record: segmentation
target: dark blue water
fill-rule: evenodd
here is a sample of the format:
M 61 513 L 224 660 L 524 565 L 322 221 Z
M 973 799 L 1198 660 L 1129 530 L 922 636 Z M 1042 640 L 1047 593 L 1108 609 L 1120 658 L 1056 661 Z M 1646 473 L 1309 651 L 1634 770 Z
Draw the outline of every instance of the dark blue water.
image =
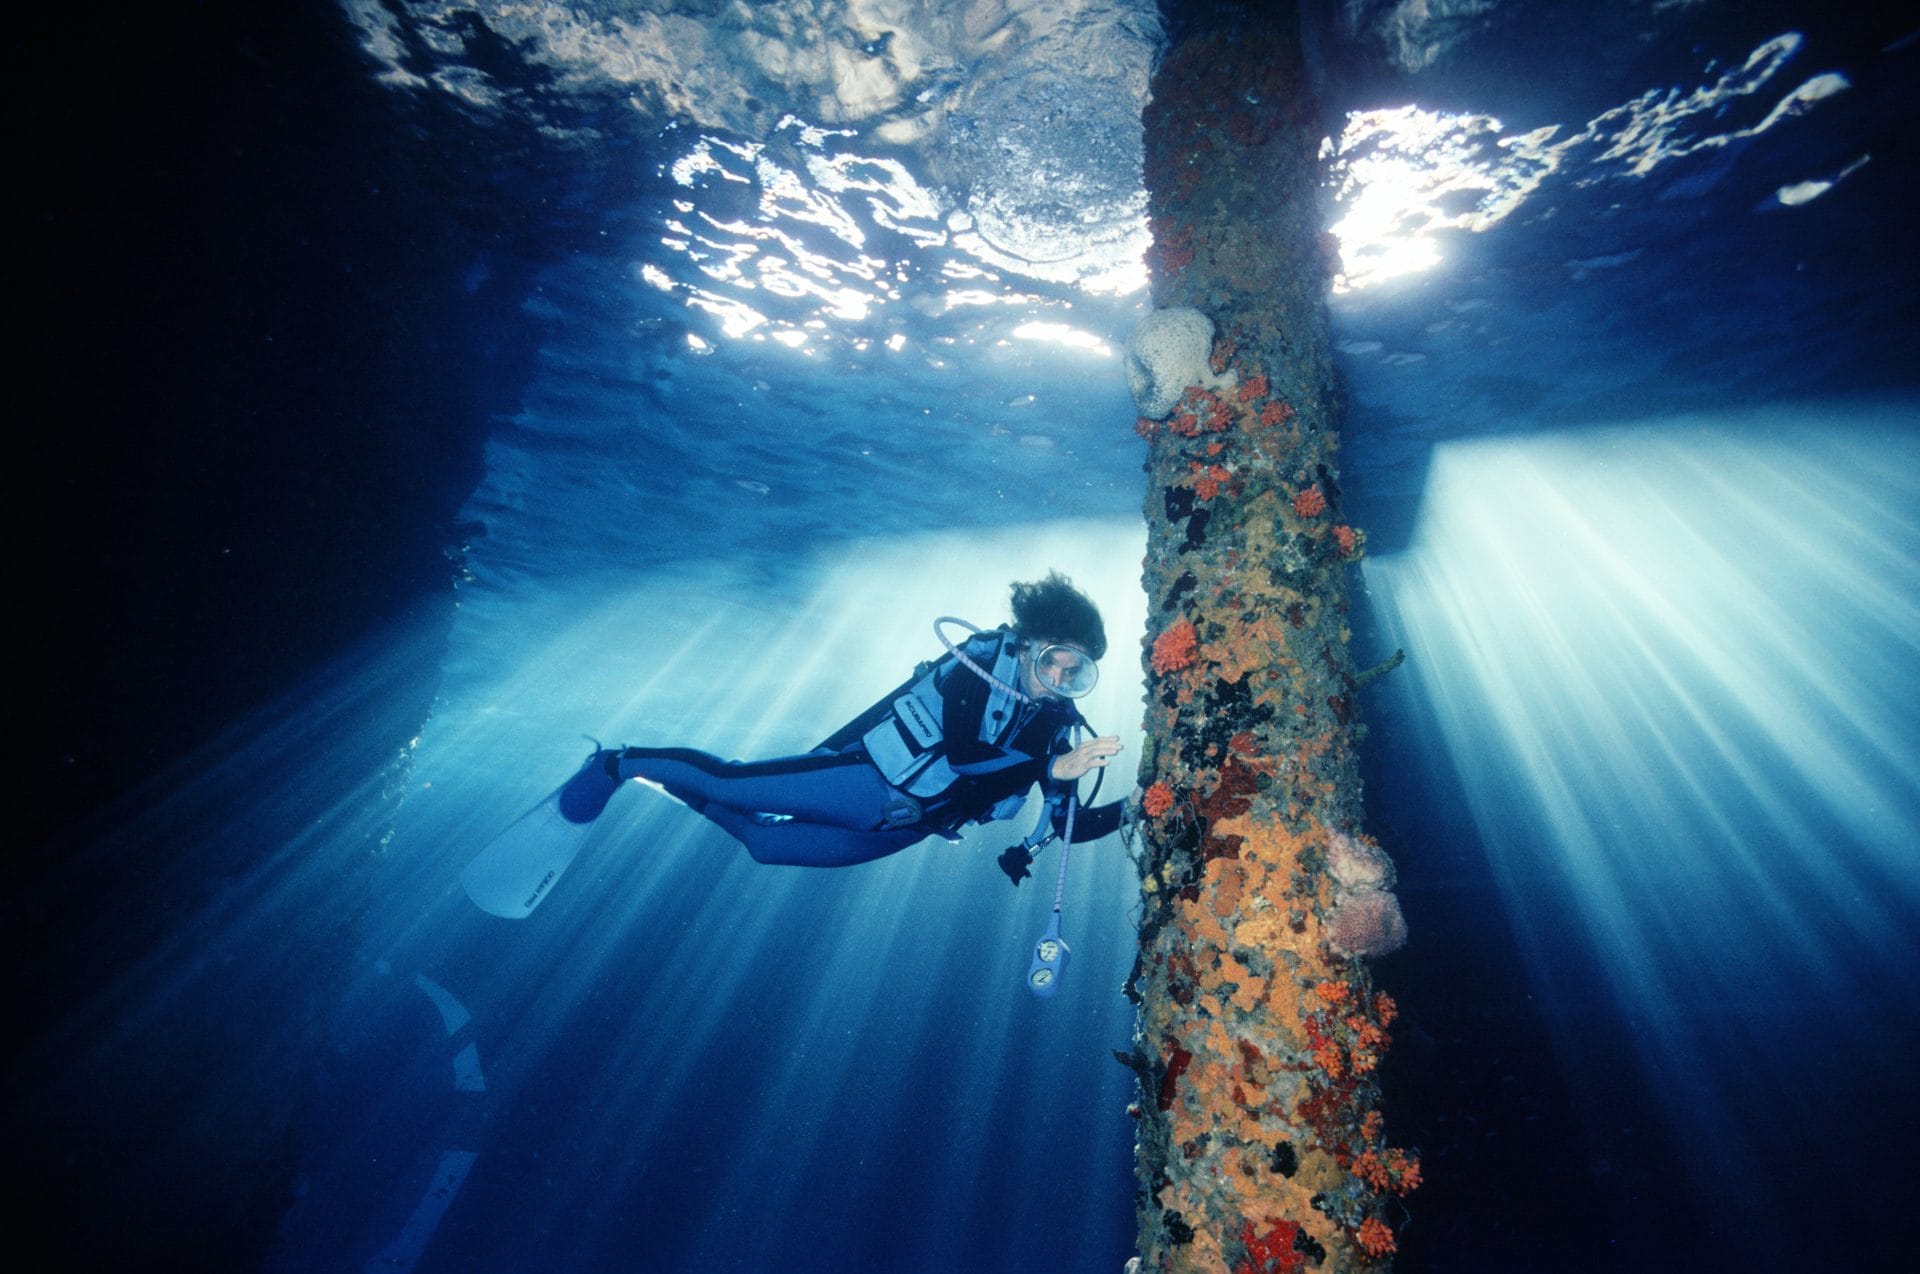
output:
M 1054 858 L 1016 893 L 991 863 L 1011 832 L 830 873 L 763 868 L 678 806 L 624 791 L 553 895 L 524 922 L 485 917 L 458 890 L 460 867 L 603 738 L 766 756 L 807 748 L 933 652 L 936 614 L 998 622 L 1008 581 L 1063 568 L 1101 601 L 1114 644 L 1088 717 L 1138 749 L 1138 443 L 1116 351 L 1143 312 L 1137 115 L 1161 24 L 1140 4 L 904 15 L 769 5 L 732 13 L 299 4 L 265 15 L 237 5 L 38 33 L 27 137 L 28 370 L 50 409 L 27 454 L 61 512 L 36 520 L 28 556 L 30 809 L 2 919 L 13 950 L 8 1126 L 35 1182 L 23 1202 L 79 1265 L 304 1270 L 1118 1270 L 1133 1248 L 1128 1004 L 1133 870 L 1117 843 L 1077 852 L 1066 879 L 1067 987 L 1043 1003 L 1018 986 L 1052 897 Z M 1911 26 L 1892 11 L 1710 6 L 1329 6 L 1311 32 L 1351 286 L 1330 301 L 1350 394 L 1344 484 L 1371 551 L 1357 576 L 1356 658 L 1409 653 L 1366 704 L 1369 827 L 1396 859 L 1413 942 L 1374 971 L 1403 1009 L 1384 1079 L 1390 1136 L 1424 1160 L 1400 1235 L 1402 1269 L 1882 1268 L 1905 1246 L 1920 844 L 1920 559 Z

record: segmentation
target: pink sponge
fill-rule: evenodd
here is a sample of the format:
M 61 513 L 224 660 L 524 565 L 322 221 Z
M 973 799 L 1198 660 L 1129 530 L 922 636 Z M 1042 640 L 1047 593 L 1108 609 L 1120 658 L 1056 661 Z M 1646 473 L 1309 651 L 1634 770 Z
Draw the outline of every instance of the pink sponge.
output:
M 1335 951 L 1345 955 L 1371 958 L 1389 954 L 1402 948 L 1407 940 L 1407 927 L 1396 896 L 1382 889 L 1364 888 L 1345 893 L 1336 904 L 1328 924 L 1328 940 Z

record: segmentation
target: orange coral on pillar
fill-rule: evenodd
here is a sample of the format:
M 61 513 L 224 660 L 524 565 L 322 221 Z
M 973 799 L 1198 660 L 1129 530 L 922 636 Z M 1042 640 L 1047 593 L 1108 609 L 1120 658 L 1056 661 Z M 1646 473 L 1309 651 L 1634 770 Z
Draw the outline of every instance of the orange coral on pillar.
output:
M 1197 656 L 1197 634 L 1191 622 L 1183 619 L 1170 627 L 1154 642 L 1151 658 L 1151 666 L 1154 672 L 1164 674 L 1182 669 L 1192 664 Z
M 1276 427 L 1287 422 L 1295 414 L 1291 405 L 1277 401 L 1270 401 L 1262 409 L 1258 418 L 1260 425 L 1269 428 Z
M 1356 1230 L 1355 1237 L 1359 1245 L 1371 1256 L 1379 1258 L 1397 1251 L 1397 1246 L 1392 1230 L 1380 1219 L 1376 1217 L 1365 1220 Z

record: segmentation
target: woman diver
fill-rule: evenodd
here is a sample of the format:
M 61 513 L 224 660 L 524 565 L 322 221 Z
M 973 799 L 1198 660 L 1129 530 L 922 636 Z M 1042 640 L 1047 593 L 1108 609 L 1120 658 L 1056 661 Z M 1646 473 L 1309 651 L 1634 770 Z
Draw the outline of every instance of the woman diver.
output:
M 593 822 L 622 783 L 636 779 L 675 797 L 725 830 L 762 863 L 829 867 L 855 864 L 891 855 L 933 834 L 956 840 L 963 825 L 1014 817 L 1037 782 L 1049 809 L 1025 844 L 1013 846 L 999 861 L 1017 885 L 1038 845 L 1070 829 L 1073 842 L 1091 841 L 1118 829 L 1128 808 L 1122 800 L 1068 814 L 1076 780 L 1109 764 L 1123 746 L 1113 734 L 1076 741 L 1086 723 L 1072 702 L 1092 690 L 1107 642 L 1099 610 L 1057 571 L 1041 581 L 1012 585 L 1012 625 L 973 634 L 955 646 L 936 625 L 949 654 L 917 668 L 912 677 L 806 754 L 756 762 L 729 761 L 692 749 L 631 747 L 597 750 L 559 794 L 559 813 L 575 825 Z

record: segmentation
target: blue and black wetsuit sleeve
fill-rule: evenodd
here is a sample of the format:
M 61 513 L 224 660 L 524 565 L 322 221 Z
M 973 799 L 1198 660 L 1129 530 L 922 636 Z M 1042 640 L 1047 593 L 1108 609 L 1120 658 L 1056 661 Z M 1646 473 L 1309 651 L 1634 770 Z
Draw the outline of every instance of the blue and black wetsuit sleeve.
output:
M 1074 817 L 1073 843 L 1079 844 L 1097 840 L 1120 829 L 1126 801 L 1117 800 L 1096 806 L 1080 808 Z M 1066 830 L 1066 808 L 1064 802 L 1055 808 L 1053 823 L 1056 834 L 1064 837 Z

